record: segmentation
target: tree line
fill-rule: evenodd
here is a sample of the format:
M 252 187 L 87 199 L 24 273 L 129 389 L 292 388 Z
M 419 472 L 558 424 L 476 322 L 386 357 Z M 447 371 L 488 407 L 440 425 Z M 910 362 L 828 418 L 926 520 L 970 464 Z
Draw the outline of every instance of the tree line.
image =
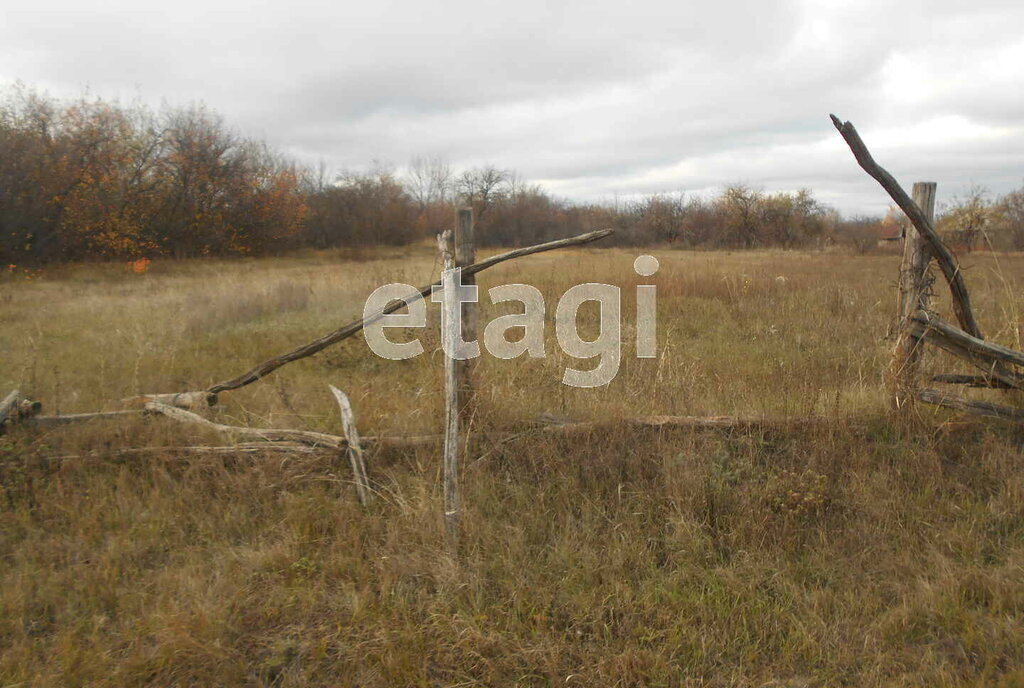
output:
M 37 264 L 88 259 L 124 259 L 269 254 L 305 247 L 320 248 L 413 243 L 451 226 L 454 206 L 468 204 L 474 207 L 479 244 L 510 246 L 530 244 L 606 227 L 618 229 L 614 241 L 622 245 L 664 244 L 709 248 L 800 247 L 859 235 L 878 229 L 885 219 L 855 218 L 847 222 L 804 190 L 793 193 L 768 193 L 742 183 L 729 186 L 713 197 L 680 194 L 654 194 L 619 202 L 587 204 L 564 202 L 511 171 L 489 165 L 457 172 L 442 159 L 414 158 L 401 175 L 387 166 L 333 175 L 324 167 L 300 166 L 261 141 L 239 135 L 216 114 L 201 105 L 159 110 L 84 97 L 66 102 L 18 86 L 0 94 L 0 257 L 4 264 Z M 996 203 L 983 202 L 984 212 L 958 210 L 959 224 L 983 214 L 982 227 L 994 225 L 997 206 L 1024 242 L 1024 194 L 1023 190 Z

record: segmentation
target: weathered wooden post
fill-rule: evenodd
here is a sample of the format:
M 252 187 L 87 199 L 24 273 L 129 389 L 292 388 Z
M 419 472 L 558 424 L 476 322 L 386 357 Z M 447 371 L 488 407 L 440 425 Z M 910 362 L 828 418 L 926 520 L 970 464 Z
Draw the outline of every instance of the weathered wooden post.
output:
M 443 455 L 444 524 L 447 543 L 452 552 L 457 549 L 460 514 L 459 479 L 459 458 L 460 448 L 459 435 L 460 417 L 459 362 L 454 358 L 458 343 L 456 319 L 442 317 L 443 330 L 445 405 L 445 425 Z M 454 275 L 455 259 L 450 244 L 452 232 L 446 231 L 438 236 L 438 245 L 442 258 L 442 310 L 450 314 L 455 313 L 458 303 Z
M 457 210 L 454 241 L 455 267 L 464 268 L 475 263 L 475 231 L 472 207 L 465 207 Z M 474 396 L 473 380 L 475 365 L 475 359 L 465 359 L 456 362 L 459 394 L 459 412 L 465 415 L 467 408 L 472 404 Z M 463 303 L 461 317 L 463 340 L 469 342 L 477 340 L 477 323 L 478 319 L 476 303 Z M 475 275 L 462 275 L 462 285 L 476 285 Z
M 890 370 L 890 381 L 891 397 L 895 410 L 901 412 L 909 409 L 920 386 L 922 359 L 924 348 L 919 338 L 913 335 L 911 318 L 920 310 L 927 311 L 930 304 L 930 290 L 933 279 L 928 270 L 932 255 L 929 243 L 913 225 L 909 224 L 906 230 L 899 275 L 898 336 Z M 911 195 L 930 225 L 934 224 L 935 199 L 937 184 L 933 182 L 915 182 Z

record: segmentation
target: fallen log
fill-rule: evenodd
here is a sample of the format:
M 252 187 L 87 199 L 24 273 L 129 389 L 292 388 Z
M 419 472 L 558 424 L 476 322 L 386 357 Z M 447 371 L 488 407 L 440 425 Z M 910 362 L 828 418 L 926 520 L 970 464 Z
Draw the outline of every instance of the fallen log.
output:
M 308 357 L 336 343 L 354 335 L 377 320 L 406 306 L 405 301 L 396 300 L 374 315 L 348 323 L 340 328 L 291 351 L 264 361 L 241 376 L 216 384 L 207 389 L 206 393 L 212 395 L 241 388 L 258 380 L 288 363 Z M 503 262 L 529 255 L 557 249 L 587 244 L 608 236 L 614 233 L 614 229 L 604 229 L 572 237 L 514 250 L 500 254 L 466 267 L 462 271 L 463 276 L 473 275 Z M 434 287 L 442 285 L 439 281 L 421 288 L 408 298 L 423 298 L 429 295 Z
M 555 422 L 545 419 L 545 425 L 538 430 L 545 433 L 566 433 L 589 430 L 621 424 L 637 428 L 666 428 L 749 429 L 767 427 L 787 427 L 820 425 L 835 422 L 836 419 L 823 416 L 814 416 L 791 418 L 741 417 L 725 416 L 646 416 L 648 417 L 625 418 L 608 421 L 577 421 Z
M 294 442 L 317 447 L 330 447 L 336 449 L 344 449 L 349 445 L 344 438 L 334 435 L 310 431 L 287 429 L 262 429 L 228 425 L 214 422 L 187 410 L 156 402 L 148 402 L 145 407 L 147 411 L 158 413 L 178 421 L 201 426 L 223 433 L 236 436 L 255 438 L 271 442 Z
M 126 410 L 65 414 L 49 416 L 36 416 L 25 419 L 21 422 L 31 425 L 39 425 L 43 426 L 68 424 L 99 419 L 118 418 L 129 416 L 140 416 L 146 414 L 142 408 L 137 410 Z
M 956 259 L 942 241 L 920 207 L 911 199 L 891 174 L 876 162 L 851 121 L 843 122 L 834 115 L 830 115 L 832 122 L 847 143 L 862 169 L 878 182 L 906 215 L 923 238 L 927 241 L 932 254 L 936 259 L 951 291 L 953 308 L 961 325 L 966 332 L 979 339 L 983 336 L 972 311 L 969 294 Z
M 917 392 L 917 398 L 923 402 L 945 408 L 963 411 L 977 415 L 1015 422 L 1024 423 L 1024 409 L 993 403 L 968 399 L 954 395 L 947 394 L 937 390 L 924 389 Z
M 185 409 L 198 409 L 214 405 L 217 400 L 217 395 L 208 391 L 199 391 L 163 394 L 146 394 L 126 399 L 122 402 L 130 405 L 143 407 L 148 403 L 152 402 Z
M 100 458 L 116 458 L 177 453 L 188 454 L 234 455 L 245 454 L 281 453 L 298 454 L 320 454 L 329 452 L 333 453 L 333 448 L 321 448 L 297 443 L 279 442 L 261 442 L 257 443 L 220 446 L 171 446 L 137 447 L 88 452 L 83 454 L 44 456 L 38 458 L 45 461 L 65 461 Z
M 987 375 L 949 374 L 938 374 L 931 377 L 932 382 L 956 385 L 962 385 L 975 388 L 1014 389 L 1016 388 L 1000 380 Z
M 263 429 L 229 425 L 213 422 L 191 411 L 151 402 L 146 407 L 147 412 L 160 414 L 169 418 L 183 422 L 201 426 L 226 434 L 257 439 L 270 443 L 293 442 L 318 448 L 346 449 L 349 442 L 343 437 L 320 432 L 288 429 Z M 410 436 L 364 436 L 359 438 L 362 444 L 405 446 L 417 446 L 432 445 L 441 438 L 436 435 Z

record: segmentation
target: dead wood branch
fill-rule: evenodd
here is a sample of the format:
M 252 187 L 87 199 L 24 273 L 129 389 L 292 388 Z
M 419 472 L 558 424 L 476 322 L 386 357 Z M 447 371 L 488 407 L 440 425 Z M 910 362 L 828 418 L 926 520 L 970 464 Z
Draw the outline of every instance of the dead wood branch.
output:
M 550 422 L 539 430 L 546 433 L 570 433 L 580 431 L 585 431 L 622 424 L 638 428 L 679 428 L 710 429 L 748 429 L 768 427 L 790 427 L 824 425 L 835 422 L 834 418 L 818 416 L 787 418 L 736 417 L 726 416 L 649 416 L 642 417 L 618 419 L 610 421 L 586 421 Z
M 938 318 L 920 310 L 913 318 L 916 336 L 923 336 L 931 341 L 947 340 L 978 355 L 1019 366 L 1024 366 L 1024 353 L 1005 346 L 989 342 L 968 333 Z
M 1024 376 L 1006 366 L 1006 362 L 1015 362 L 1024 355 L 1012 349 L 976 338 L 936 317 L 920 311 L 911 321 L 910 332 L 916 337 L 928 342 L 945 351 L 966 361 L 983 372 L 992 384 L 985 385 L 990 387 L 1003 386 L 1015 389 L 1024 389 Z
M 349 445 L 343 437 L 318 432 L 288 429 L 261 429 L 227 425 L 214 422 L 190 411 L 156 402 L 148 402 L 145 407 L 147 411 L 159 413 L 176 420 L 208 428 L 223 433 L 235 436 L 254 438 L 272 442 L 295 442 L 316 447 L 329 447 L 337 449 L 344 449 Z
M 833 123 L 850 148 L 860 166 L 879 183 L 907 216 L 921 235 L 927 242 L 951 290 L 953 307 L 958 320 L 965 331 L 977 338 L 981 338 L 982 334 L 972 311 L 969 294 L 956 259 L 942 241 L 920 208 L 907 194 L 891 174 L 876 163 L 868 149 L 851 122 L 843 122 L 834 115 L 830 115 Z
M 919 391 L 917 395 L 918 399 L 926 403 L 946 408 L 958 410 L 978 415 L 1016 422 L 1024 423 L 1024 409 L 1015 408 L 1009 406 L 980 401 L 972 400 L 957 396 L 944 393 L 936 390 L 925 389 Z
M 950 374 L 938 374 L 931 377 L 932 381 L 946 384 L 963 385 L 974 388 L 1014 389 L 1015 387 L 1004 382 L 986 375 Z
M 319 432 L 287 429 L 265 429 L 226 425 L 214 422 L 189 411 L 153 402 L 146 405 L 146 411 L 161 414 L 172 419 L 205 427 L 230 435 L 259 439 L 269 443 L 294 442 L 313 447 L 339 449 L 347 448 L 349 442 L 343 437 Z M 421 436 L 365 436 L 360 438 L 361 444 L 390 445 L 407 447 L 414 446 L 434 445 L 441 437 L 434 435 Z
M 41 426 L 70 424 L 78 422 L 100 419 L 116 418 L 120 418 L 128 416 L 139 416 L 144 415 L 145 411 L 141 409 L 137 410 L 125 410 L 101 412 L 80 413 L 49 416 L 36 416 L 24 420 L 27 424 Z
M 347 453 L 352 467 L 357 496 L 362 505 L 366 506 L 370 498 L 371 490 L 368 479 L 362 450 L 352 407 L 346 395 L 339 389 L 329 384 L 329 386 L 340 408 L 343 431 L 348 444 Z
M 333 448 L 323 448 L 288 442 L 262 442 L 258 443 L 230 445 L 226 446 L 168 446 L 140 447 L 95 451 L 82 454 L 38 457 L 46 461 L 65 461 L 89 459 L 116 458 L 168 454 L 194 454 L 231 456 L 245 454 L 283 453 L 315 455 L 329 452 L 334 453 Z
M 152 402 L 180 408 L 194 410 L 214 405 L 217 400 L 217 394 L 206 391 L 189 392 L 162 394 L 147 394 L 123 400 L 127 404 L 131 405 L 144 406 L 148 403 Z
M 377 321 L 384 316 L 405 307 L 405 301 L 395 300 L 381 311 L 369 317 L 354 321 L 338 329 L 289 352 L 264 361 L 239 377 L 216 384 L 206 390 L 208 394 L 216 395 L 221 392 L 239 389 L 260 379 L 288 363 L 305 358 L 357 333 L 370 324 Z M 614 229 L 604 229 L 572 237 L 514 250 L 498 255 L 466 267 L 461 273 L 465 276 L 475 274 L 503 262 L 529 255 L 557 249 L 588 244 L 613 234 Z M 440 286 L 440 281 L 422 288 L 409 298 L 423 298 L 429 295 L 434 286 Z

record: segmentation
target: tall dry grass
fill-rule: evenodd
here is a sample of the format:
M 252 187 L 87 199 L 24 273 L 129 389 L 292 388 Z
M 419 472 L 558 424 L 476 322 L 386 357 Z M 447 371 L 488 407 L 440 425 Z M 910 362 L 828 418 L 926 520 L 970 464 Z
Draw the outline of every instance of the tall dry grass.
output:
M 659 252 L 659 359 L 632 358 L 632 251 L 594 249 L 538 256 L 483 273 L 480 283 L 531 282 L 553 302 L 573 283 L 599 280 L 623 287 L 624 358 L 621 373 L 607 389 L 573 390 L 558 383 L 565 364 L 580 365 L 559 352 L 549 323 L 548 359 L 480 362 L 478 399 L 464 474 L 464 551 L 456 561 L 443 549 L 438 447 L 376 450 L 368 457 L 377 499 L 366 512 L 357 507 L 344 457 L 280 456 L 197 457 L 168 453 L 113 459 L 110 449 L 224 441 L 163 419 L 105 422 L 38 432 L 20 430 L 4 437 L 0 471 L 0 685 L 64 686 L 79 685 L 536 685 L 647 686 L 1020 685 L 1024 680 L 1024 478 L 1020 433 L 998 425 L 943 425 L 946 414 L 930 412 L 917 429 L 888 424 L 882 382 L 891 343 L 883 339 L 893 308 L 894 257 L 775 252 L 725 253 Z M 147 275 L 128 274 L 119 266 L 78 266 L 33 281 L 0 283 L 6 380 L 60 412 L 115 408 L 123 396 L 203 387 L 358 316 L 367 293 L 384 281 L 427 282 L 437 263 L 425 248 L 400 257 L 372 253 L 359 262 L 319 253 L 288 259 L 154 265 Z M 418 333 L 430 353 L 403 363 L 379 360 L 354 339 L 226 396 L 216 415 L 227 421 L 339 431 L 328 382 L 349 392 L 363 433 L 437 432 L 442 417 L 437 329 Z M 1013 345 L 1024 258 L 972 255 L 966 267 L 984 329 Z M 823 415 L 833 420 L 813 429 L 732 431 L 626 430 L 616 418 L 652 414 Z M 529 421 L 543 413 L 607 422 L 579 436 L 557 436 L 529 430 Z M 956 370 L 940 353 L 930 355 L 929 367 Z M 495 432 L 523 433 L 499 445 Z M 484 320 L 499 311 L 484 304 Z

